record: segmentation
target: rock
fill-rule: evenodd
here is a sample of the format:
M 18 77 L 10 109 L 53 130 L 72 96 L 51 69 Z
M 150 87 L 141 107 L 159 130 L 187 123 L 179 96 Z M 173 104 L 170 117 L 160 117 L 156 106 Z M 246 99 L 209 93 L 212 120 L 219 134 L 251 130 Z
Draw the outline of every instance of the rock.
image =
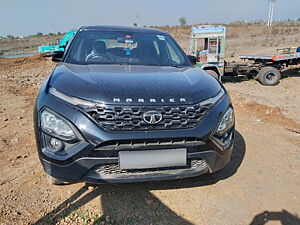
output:
M 8 118 L 4 118 L 3 121 L 8 121 L 9 119 Z
M 21 115 L 16 118 L 20 119 L 23 119 L 23 116 Z
M 11 138 L 11 143 L 14 144 L 18 143 L 19 141 L 20 140 L 16 137 L 12 139 Z
M 88 190 L 92 191 L 92 189 L 93 191 L 95 187 L 93 186 L 88 186 Z

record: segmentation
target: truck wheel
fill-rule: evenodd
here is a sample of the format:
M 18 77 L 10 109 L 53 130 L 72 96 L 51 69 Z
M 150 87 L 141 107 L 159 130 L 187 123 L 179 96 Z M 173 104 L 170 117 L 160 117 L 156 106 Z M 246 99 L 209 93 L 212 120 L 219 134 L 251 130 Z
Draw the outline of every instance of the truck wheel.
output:
M 51 176 L 47 174 L 46 173 L 48 183 L 52 185 L 62 185 L 71 184 L 68 182 L 66 182 L 57 178 Z
M 219 75 L 213 70 L 206 70 L 207 74 L 208 72 L 209 74 L 217 79 L 219 79 Z
M 269 86 L 274 86 L 278 84 L 280 80 L 281 76 L 281 72 L 277 69 L 273 67 L 265 67 L 258 73 L 257 78 L 261 84 Z

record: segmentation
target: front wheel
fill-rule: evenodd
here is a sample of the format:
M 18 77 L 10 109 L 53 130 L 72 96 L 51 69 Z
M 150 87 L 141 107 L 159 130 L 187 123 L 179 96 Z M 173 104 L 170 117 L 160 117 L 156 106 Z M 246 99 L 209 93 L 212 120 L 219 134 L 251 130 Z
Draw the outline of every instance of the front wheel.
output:
M 218 73 L 213 70 L 206 70 L 207 74 L 208 72 L 209 74 L 217 79 L 219 79 L 219 77 Z
M 277 69 L 273 67 L 265 67 L 258 73 L 257 78 L 258 80 L 261 84 L 269 86 L 274 86 L 278 84 L 280 80 L 281 76 L 281 72 Z

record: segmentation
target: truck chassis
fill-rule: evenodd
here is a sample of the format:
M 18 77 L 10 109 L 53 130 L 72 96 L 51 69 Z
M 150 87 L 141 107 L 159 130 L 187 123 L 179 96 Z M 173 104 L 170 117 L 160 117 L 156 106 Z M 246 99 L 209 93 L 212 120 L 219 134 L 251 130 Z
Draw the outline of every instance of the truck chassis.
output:
M 291 65 L 296 65 L 300 64 L 300 51 L 295 53 L 283 54 L 279 54 L 268 56 L 244 55 L 240 55 L 240 59 L 247 61 L 247 63 L 231 63 L 225 62 L 225 75 L 233 75 L 246 74 L 252 76 L 257 76 L 257 79 L 264 85 L 274 85 L 278 84 L 281 77 L 281 71 L 285 68 Z
M 244 60 L 244 63 L 226 62 L 225 57 L 226 27 L 222 26 L 217 26 L 206 25 L 200 26 L 192 27 L 192 34 L 191 32 L 188 54 L 196 56 L 196 65 L 218 79 L 221 79 L 222 76 L 229 76 L 242 74 L 243 75 L 249 75 L 252 77 L 257 76 L 258 81 L 262 84 L 265 85 L 273 86 L 278 84 L 281 78 L 281 71 L 285 68 L 291 65 L 296 65 L 300 64 L 300 47 L 292 49 L 293 48 L 279 49 L 277 50 L 283 50 L 282 54 L 278 53 L 270 56 L 254 55 L 244 55 L 240 56 L 240 59 Z

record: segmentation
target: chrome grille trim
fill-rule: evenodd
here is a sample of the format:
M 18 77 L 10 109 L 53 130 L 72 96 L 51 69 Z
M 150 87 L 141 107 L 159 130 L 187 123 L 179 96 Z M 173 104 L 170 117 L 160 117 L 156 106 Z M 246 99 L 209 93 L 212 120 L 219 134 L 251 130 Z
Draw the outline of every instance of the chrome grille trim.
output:
M 110 150 L 108 149 L 116 150 L 133 149 L 148 148 L 152 148 L 156 147 L 159 149 L 165 146 L 171 148 L 184 145 L 185 147 L 196 146 L 202 146 L 206 144 L 205 142 L 200 140 L 196 138 L 165 138 L 163 139 L 153 139 L 121 140 L 117 140 L 107 141 L 100 144 L 95 150 Z

